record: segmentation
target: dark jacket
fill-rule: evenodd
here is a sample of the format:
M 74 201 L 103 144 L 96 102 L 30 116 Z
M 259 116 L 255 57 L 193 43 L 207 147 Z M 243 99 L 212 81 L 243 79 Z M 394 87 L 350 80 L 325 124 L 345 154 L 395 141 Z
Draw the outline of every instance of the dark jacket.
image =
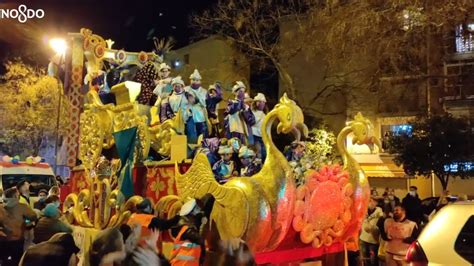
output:
M 44 201 L 38 201 L 34 203 L 34 209 L 43 210 L 46 206 L 46 202 Z
M 418 224 L 420 224 L 421 220 L 423 219 L 423 215 L 421 201 L 417 195 L 414 197 L 409 194 L 407 194 L 407 195 L 402 201 L 402 206 L 405 208 L 406 212 L 406 218 Z
M 26 229 L 26 220 L 30 220 L 32 222 L 36 221 L 37 217 L 36 213 L 28 206 L 25 204 L 19 203 L 12 207 L 0 206 L 0 224 L 3 225 L 3 229 L 7 236 L 6 240 L 20 240 L 24 239 L 24 233 Z
M 36 226 L 34 230 L 34 243 L 38 244 L 39 243 L 49 240 L 51 237 L 57 233 L 72 233 L 72 228 L 68 225 L 56 218 L 45 217 L 41 217 L 38 221 Z

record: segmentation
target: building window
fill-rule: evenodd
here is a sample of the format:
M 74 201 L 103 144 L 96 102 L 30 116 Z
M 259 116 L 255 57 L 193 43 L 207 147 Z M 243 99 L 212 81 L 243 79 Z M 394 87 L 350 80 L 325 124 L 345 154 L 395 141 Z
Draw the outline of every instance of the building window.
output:
M 474 23 L 469 23 L 464 25 L 458 25 L 456 28 L 456 38 L 455 42 L 456 46 L 456 52 L 459 53 L 467 53 L 474 52 L 474 40 L 473 36 L 474 28 Z
M 411 136 L 412 134 L 412 126 L 408 124 L 397 124 L 395 125 L 382 125 L 381 132 L 383 137 L 382 140 L 382 147 L 384 150 L 388 149 L 388 142 L 390 137 L 393 136 L 397 136 L 406 135 Z

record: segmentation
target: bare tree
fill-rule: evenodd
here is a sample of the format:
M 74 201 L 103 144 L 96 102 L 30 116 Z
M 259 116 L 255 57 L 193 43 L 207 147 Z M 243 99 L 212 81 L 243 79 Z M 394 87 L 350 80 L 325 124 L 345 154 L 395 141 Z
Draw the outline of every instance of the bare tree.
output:
M 474 0 L 435 0 L 431 1 L 417 0 L 360 0 L 358 1 L 345 1 L 325 9 L 313 9 L 311 15 L 315 25 L 323 26 L 325 34 L 315 39 L 320 49 L 325 51 L 324 56 L 331 72 L 335 71 L 345 73 L 364 67 L 371 66 L 370 75 L 377 79 L 395 79 L 399 80 L 420 79 L 441 75 L 439 66 L 451 51 L 445 44 L 454 43 L 454 28 L 459 25 L 464 25 L 463 35 L 468 33 L 466 25 L 474 7 Z
M 203 12 L 192 17 L 192 23 L 199 37 L 206 37 L 217 34 L 224 37 L 235 45 L 250 58 L 253 64 L 257 64 L 262 68 L 270 64 L 277 69 L 280 79 L 284 84 L 289 95 L 294 98 L 296 90 L 294 85 L 292 76 L 288 73 L 288 69 L 283 60 L 290 58 L 303 50 L 308 43 L 304 39 L 305 35 L 304 33 L 310 23 L 306 18 L 309 11 L 316 7 L 321 5 L 321 1 L 307 0 L 231 0 L 227 1 L 219 1 L 214 8 Z M 294 41 L 291 47 L 283 47 L 280 41 L 280 30 L 279 26 L 282 21 L 290 18 L 295 25 L 294 30 L 300 33 L 296 35 L 299 39 Z
M 308 65 L 324 72 L 324 77 L 320 84 L 314 84 L 315 90 L 305 107 L 318 115 L 335 114 L 328 113 L 316 103 L 318 99 L 322 99 L 333 92 L 339 91 L 352 101 L 362 95 L 366 98 L 366 93 L 375 92 L 386 82 L 394 82 L 401 83 L 415 80 L 421 84 L 425 84 L 427 93 L 430 89 L 430 77 L 445 78 L 442 65 L 448 54 L 452 52 L 452 47 L 446 44 L 454 44 L 454 28 L 463 24 L 461 34 L 471 34 L 468 24 L 474 5 L 474 0 L 435 0 L 431 1 L 413 0 L 285 0 L 231 0 L 219 2 L 214 8 L 192 17 L 192 21 L 198 36 L 205 37 L 214 34 L 223 36 L 234 44 L 251 59 L 253 64 L 257 62 L 264 66 L 270 64 L 275 67 L 286 90 L 291 97 L 296 98 L 295 77 L 290 70 L 289 60 L 303 52 L 305 58 L 316 57 L 322 58 L 323 65 Z M 361 101 L 358 106 L 367 104 Z M 282 25 L 286 25 L 287 29 L 282 29 Z

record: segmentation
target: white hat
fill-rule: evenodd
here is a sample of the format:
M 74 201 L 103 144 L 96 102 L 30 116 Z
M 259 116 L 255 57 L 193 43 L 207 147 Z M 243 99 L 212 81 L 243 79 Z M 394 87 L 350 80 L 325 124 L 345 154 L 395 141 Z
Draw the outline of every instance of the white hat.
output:
M 239 158 L 247 158 L 255 156 L 255 152 L 251 149 L 250 149 L 246 146 L 242 146 L 239 151 Z
M 194 69 L 194 71 L 190 76 L 189 78 L 192 79 L 201 80 L 202 78 L 198 70 L 196 69 Z
M 189 214 L 195 208 L 196 204 L 196 200 L 194 199 L 190 199 L 184 204 L 183 205 L 180 210 L 179 215 L 181 216 L 185 216 Z
M 246 89 L 246 88 L 245 84 L 241 81 L 236 81 L 236 84 L 233 86 L 232 91 L 234 93 L 236 93 L 239 89 L 244 88 L 242 89 Z
M 171 84 L 172 85 L 179 84 L 183 86 L 185 86 L 184 82 L 181 77 L 182 76 L 178 76 L 174 78 L 173 77 Z
M 217 91 L 216 86 L 214 84 L 210 84 L 212 85 L 209 85 L 209 91 L 212 90 L 213 90 Z
M 165 63 L 161 63 L 159 67 L 159 71 L 163 70 L 161 69 L 166 69 L 170 70 L 172 68 L 170 66 Z
M 233 153 L 233 149 L 231 147 L 227 146 L 220 146 L 218 152 L 220 154 L 231 154 Z
M 190 95 L 194 97 L 195 99 L 197 97 L 195 92 L 193 91 L 195 90 L 190 89 L 192 90 L 188 90 L 184 93 L 186 93 L 186 97 L 188 97 Z
M 258 94 L 254 97 L 254 101 L 261 101 L 266 103 L 267 102 L 266 99 L 265 95 L 262 93 L 256 93 Z

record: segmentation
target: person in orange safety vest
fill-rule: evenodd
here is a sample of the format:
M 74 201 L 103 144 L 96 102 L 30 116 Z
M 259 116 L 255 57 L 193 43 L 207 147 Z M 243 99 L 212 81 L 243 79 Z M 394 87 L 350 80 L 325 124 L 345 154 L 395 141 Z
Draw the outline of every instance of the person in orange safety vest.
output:
M 152 233 L 148 226 L 154 217 L 153 212 L 152 203 L 148 198 L 144 198 L 140 203 L 136 205 L 137 212 L 132 214 L 127 222 L 127 223 L 132 229 L 134 224 L 138 224 L 141 228 L 140 239 L 147 239 Z M 161 251 L 161 239 L 159 238 L 156 244 L 157 249 Z
M 153 218 L 149 226 L 150 229 L 158 229 L 162 232 L 171 228 L 171 235 L 175 238 L 170 260 L 171 266 L 197 266 L 203 264 L 205 252 L 205 245 L 200 233 L 200 228 L 207 223 L 207 220 L 197 204 L 195 199 L 191 199 L 184 204 L 181 209 L 179 214 L 168 220 L 164 220 L 157 217 Z

